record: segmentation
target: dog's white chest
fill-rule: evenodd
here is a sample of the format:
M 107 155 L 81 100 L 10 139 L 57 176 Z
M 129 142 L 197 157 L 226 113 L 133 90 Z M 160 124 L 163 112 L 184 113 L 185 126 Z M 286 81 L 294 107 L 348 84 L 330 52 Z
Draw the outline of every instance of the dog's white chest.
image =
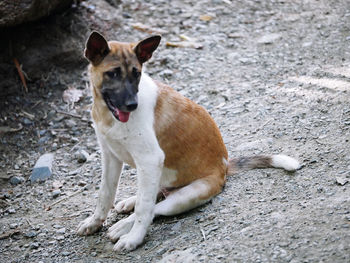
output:
M 112 140 L 107 140 L 108 144 L 108 148 L 111 153 L 117 158 L 121 161 L 128 164 L 133 167 L 135 167 L 135 163 L 133 158 L 132 156 L 124 145 L 118 141 Z
M 101 143 L 108 147 L 111 153 L 120 160 L 134 167 L 136 163 L 134 159 L 137 158 L 142 158 L 142 156 L 152 152 L 155 148 L 159 148 L 158 142 L 155 138 L 155 132 L 153 127 L 154 119 L 154 110 L 157 99 L 157 86 L 149 76 L 145 74 L 143 74 L 140 81 L 138 97 L 139 99 L 139 106 L 135 111 L 131 112 L 129 121 L 125 123 L 122 123 L 115 119 L 112 127 L 107 128 L 105 127 L 98 127 L 99 123 L 96 123 L 96 133 Z

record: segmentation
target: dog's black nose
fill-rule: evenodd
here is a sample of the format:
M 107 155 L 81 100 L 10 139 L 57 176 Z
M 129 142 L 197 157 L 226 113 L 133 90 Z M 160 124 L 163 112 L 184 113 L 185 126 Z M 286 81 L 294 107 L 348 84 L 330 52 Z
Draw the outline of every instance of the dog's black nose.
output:
M 136 109 L 138 105 L 139 104 L 135 101 L 129 101 L 131 102 L 127 102 L 126 105 L 125 105 L 128 111 L 132 111 Z

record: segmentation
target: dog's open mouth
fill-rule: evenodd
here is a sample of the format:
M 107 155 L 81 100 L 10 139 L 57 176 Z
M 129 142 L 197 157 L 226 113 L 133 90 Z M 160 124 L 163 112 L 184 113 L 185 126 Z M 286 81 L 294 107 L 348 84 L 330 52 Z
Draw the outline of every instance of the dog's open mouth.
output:
M 117 108 L 115 108 L 115 111 L 113 113 L 114 116 L 120 121 L 124 123 L 128 121 L 129 120 L 130 112 L 124 112 L 120 110 Z
M 127 112 L 119 110 L 118 108 L 113 105 L 109 97 L 107 96 L 104 97 L 105 101 L 109 109 L 112 113 L 116 119 L 124 123 L 128 121 L 129 120 L 130 112 Z

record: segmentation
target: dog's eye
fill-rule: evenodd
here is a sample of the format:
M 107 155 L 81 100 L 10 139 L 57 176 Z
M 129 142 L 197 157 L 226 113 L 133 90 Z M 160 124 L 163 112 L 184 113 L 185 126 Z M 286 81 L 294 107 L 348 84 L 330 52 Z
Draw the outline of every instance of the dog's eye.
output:
M 139 72 L 135 67 L 132 69 L 132 74 L 133 78 L 139 78 L 141 74 L 140 70 Z
M 115 70 L 105 72 L 105 73 L 109 78 L 113 79 L 117 79 L 121 78 L 121 70 L 118 66 L 118 68 L 113 69 Z

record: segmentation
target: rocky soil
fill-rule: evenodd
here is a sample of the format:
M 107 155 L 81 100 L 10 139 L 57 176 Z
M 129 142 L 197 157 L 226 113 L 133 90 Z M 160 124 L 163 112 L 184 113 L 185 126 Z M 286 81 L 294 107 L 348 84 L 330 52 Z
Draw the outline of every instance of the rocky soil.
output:
M 318 0 L 298 1 L 260 0 L 203 0 L 95 1 L 81 1 L 69 11 L 31 26 L 45 38 L 57 23 L 60 27 L 54 40 L 67 50 L 76 49 L 59 57 L 50 57 L 51 68 L 46 66 L 39 71 L 23 63 L 23 70 L 28 72 L 28 92 L 26 93 L 11 60 L 0 65 L 3 86 L 0 104 L 0 262 L 301 262 L 350 262 L 350 256 L 350 67 L 350 2 L 345 0 L 334 1 Z M 149 36 L 149 31 L 163 34 L 162 43 L 147 66 L 147 72 L 154 78 L 165 82 L 207 109 L 219 125 L 230 156 L 237 156 L 264 153 L 286 153 L 299 159 L 303 164 L 302 169 L 292 174 L 273 169 L 257 170 L 241 173 L 229 178 L 223 192 L 206 205 L 180 216 L 156 218 L 146 237 L 145 244 L 133 252 L 118 254 L 112 251 L 113 244 L 104 236 L 108 227 L 125 216 L 112 211 L 102 230 L 90 237 L 78 237 L 75 232 L 78 223 L 93 212 L 99 187 L 101 169 L 100 154 L 90 119 L 91 98 L 86 73 L 86 63 L 80 58 L 88 31 L 97 28 L 109 38 L 124 41 L 135 41 Z M 42 182 L 31 182 L 30 177 L 36 162 L 45 153 L 54 153 L 52 175 Z M 135 193 L 136 172 L 126 165 L 117 196 L 119 201 Z M 25 49 L 38 54 L 47 50 L 36 47 L 37 39 L 31 39 L 29 34 L 28 38 L 33 44 Z M 70 38 L 62 39 L 58 33 L 69 34 Z M 17 54 L 29 54 L 19 48 Z M 11 66 L 11 72 L 4 71 Z

